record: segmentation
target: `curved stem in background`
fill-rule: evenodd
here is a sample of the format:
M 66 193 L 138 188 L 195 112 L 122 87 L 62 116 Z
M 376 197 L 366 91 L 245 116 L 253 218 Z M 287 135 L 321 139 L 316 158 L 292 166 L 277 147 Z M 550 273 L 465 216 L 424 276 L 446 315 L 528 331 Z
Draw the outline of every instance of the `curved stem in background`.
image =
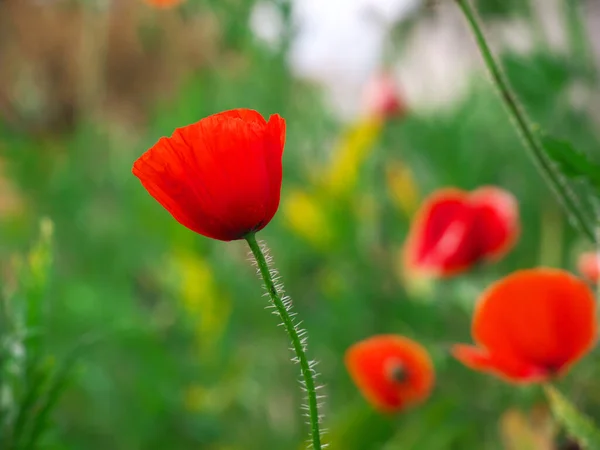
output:
M 310 422 L 312 448 L 316 450 L 322 449 L 319 425 L 318 400 L 317 396 L 313 370 L 314 362 L 310 362 L 307 358 L 305 350 L 305 343 L 299 332 L 293 319 L 289 312 L 291 304 L 286 302 L 281 296 L 281 290 L 277 287 L 273 278 L 273 273 L 261 248 L 256 239 L 255 233 L 250 233 L 245 238 L 255 258 L 258 268 L 266 287 L 269 296 L 278 314 L 281 318 L 284 326 L 291 340 L 296 357 L 294 361 L 299 363 L 307 396 L 308 404 L 308 414 Z
M 485 63 L 492 77 L 493 82 L 500 93 L 503 101 L 523 138 L 525 146 L 538 168 L 565 208 L 574 220 L 577 226 L 591 242 L 596 242 L 593 229 L 586 221 L 568 189 L 561 180 L 559 175 L 552 168 L 551 163 L 546 157 L 544 148 L 536 134 L 533 127 L 524 110 L 519 103 L 508 81 L 491 51 L 478 20 L 476 13 L 467 0 L 456 0 L 472 30 L 476 41 Z

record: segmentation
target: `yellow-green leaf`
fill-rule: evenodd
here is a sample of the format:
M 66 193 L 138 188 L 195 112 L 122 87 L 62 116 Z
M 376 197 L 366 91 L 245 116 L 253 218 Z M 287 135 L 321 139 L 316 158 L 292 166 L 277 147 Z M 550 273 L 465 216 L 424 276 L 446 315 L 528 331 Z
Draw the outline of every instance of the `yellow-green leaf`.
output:
M 600 431 L 590 419 L 582 413 L 566 398 L 556 389 L 548 384 L 545 388 L 545 392 L 550 404 L 553 413 L 556 419 L 566 430 L 585 450 L 600 450 Z

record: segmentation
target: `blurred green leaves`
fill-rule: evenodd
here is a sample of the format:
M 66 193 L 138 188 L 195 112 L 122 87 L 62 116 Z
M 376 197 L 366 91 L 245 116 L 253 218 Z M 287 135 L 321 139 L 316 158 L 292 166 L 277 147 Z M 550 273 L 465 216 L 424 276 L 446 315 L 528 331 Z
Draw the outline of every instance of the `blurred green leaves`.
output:
M 531 12 L 531 5 L 529 0 L 477 0 L 476 3 L 479 13 L 484 17 L 497 18 L 497 17 L 516 16 L 527 14 Z
M 4 450 L 32 450 L 38 448 L 45 436 L 50 420 L 50 416 L 68 383 L 81 346 L 77 344 L 72 351 L 59 361 L 45 351 L 42 338 L 46 332 L 44 312 L 46 308 L 45 298 L 48 291 L 52 261 L 53 222 L 45 217 L 41 222 L 39 238 L 24 260 L 16 259 L 13 263 L 13 268 L 16 279 L 14 290 L 5 287 L 0 298 L 1 312 L 0 345 L 0 447 Z
M 216 111 L 242 106 L 285 116 L 288 126 L 282 207 L 265 233 L 301 316 L 305 318 L 326 388 L 331 443 L 344 450 L 415 448 L 499 450 L 498 417 L 510 406 L 528 407 L 533 400 L 527 392 L 469 372 L 448 358 L 446 344 L 468 338 L 470 308 L 478 292 L 492 280 L 516 269 L 543 263 L 547 247 L 556 255 L 551 264 L 570 268 L 582 235 L 564 225 L 565 219 L 521 147 L 517 134 L 489 85 L 474 72 L 463 98 L 446 108 L 411 111 L 403 120 L 387 124 L 364 156 L 352 158 L 334 150 L 342 128 L 324 107 L 317 84 L 293 78 L 284 53 L 260 45 L 247 27 L 254 1 L 188 0 L 180 9 L 186 20 L 201 16 L 216 20 L 216 53 L 184 83 L 174 87 L 165 79 L 165 100 L 152 107 L 151 122 L 132 126 L 101 114 L 44 139 L 0 123 L 0 154 L 13 181 L 27 201 L 27 210 L 11 233 L 2 235 L 2 251 L 29 244 L 31 230 L 41 215 L 48 214 L 56 221 L 56 242 L 39 240 L 33 258 L 20 258 L 19 290 L 11 290 L 8 276 L 0 316 L 2 384 L 16 387 L 1 394 L 2 440 L 18 433 L 21 443 L 57 441 L 59 450 L 184 450 L 297 449 L 304 443 L 303 423 L 298 419 L 286 347 L 260 304 L 254 271 L 248 270 L 245 250 L 235 244 L 213 244 L 183 229 L 148 196 L 130 174 L 131 162 L 162 135 Z M 523 235 L 514 251 L 503 261 L 460 279 L 436 283 L 418 295 L 401 276 L 400 252 L 413 211 L 422 195 L 448 185 L 471 189 L 485 183 L 502 186 L 515 194 L 520 202 Z M 346 346 L 375 332 L 406 333 L 428 344 L 437 355 L 438 385 L 430 402 L 393 420 L 370 411 L 348 379 L 342 361 Z M 569 100 L 577 74 L 571 56 L 536 46 L 534 53 L 502 54 L 502 64 L 518 97 L 539 127 L 565 139 L 590 157 L 597 146 L 593 119 Z M 108 334 L 108 340 L 87 353 L 85 370 L 62 396 L 78 352 L 57 362 L 50 355 L 70 355 L 74 343 L 90 328 Z M 589 357 L 575 373 L 574 389 L 583 392 L 581 405 L 595 418 L 600 416 L 596 382 L 600 373 L 584 371 L 599 364 Z M 527 13 L 530 1 L 477 0 L 481 16 L 498 18 Z M 162 42 L 154 23 L 179 17 L 159 10 L 145 16 L 143 51 L 153 52 Z M 327 161 L 340 167 L 339 186 L 348 191 L 343 201 L 330 200 L 318 190 L 326 180 Z M 575 189 L 587 182 L 565 176 L 582 161 L 561 160 L 567 150 L 561 145 L 551 163 Z M 328 239 L 305 232 L 310 223 L 326 223 Z M 181 48 L 172 47 L 173 63 L 187 54 Z M 37 339 L 40 358 L 32 360 L 30 348 Z M 290 226 L 290 207 L 300 226 Z M 419 194 L 413 202 L 403 202 L 413 191 Z M 62 399 L 55 415 L 51 415 L 56 399 Z M 198 270 L 198 260 L 211 276 Z
M 577 410 L 577 408 L 554 387 L 550 385 L 545 385 L 545 391 L 553 413 L 556 418 L 566 429 L 570 435 L 576 438 L 582 449 L 589 450 L 600 450 L 600 431 L 589 418 Z
M 480 51 L 494 86 L 497 90 L 512 120 L 521 136 L 525 148 L 552 191 L 556 194 L 557 198 L 564 208 L 572 224 L 592 242 L 596 241 L 594 230 L 594 224 L 587 213 L 581 206 L 571 187 L 563 182 L 561 176 L 549 162 L 545 154 L 544 147 L 539 138 L 532 122 L 525 109 L 521 104 L 508 78 L 503 71 L 499 59 L 493 53 L 483 30 L 482 24 L 477 13 L 473 8 L 468 0 L 457 0 L 457 4 L 462 11 Z
M 561 171 L 566 177 L 585 182 L 600 192 L 600 165 L 592 162 L 586 154 L 576 149 L 568 142 L 554 138 L 548 135 L 542 135 L 542 141 L 545 149 L 548 155 L 557 165 Z

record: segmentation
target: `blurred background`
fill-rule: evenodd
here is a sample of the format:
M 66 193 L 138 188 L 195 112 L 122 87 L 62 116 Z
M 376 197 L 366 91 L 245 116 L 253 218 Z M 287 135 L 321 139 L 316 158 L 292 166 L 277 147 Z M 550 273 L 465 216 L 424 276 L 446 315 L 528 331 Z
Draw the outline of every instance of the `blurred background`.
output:
M 309 333 L 309 354 L 320 361 L 319 382 L 325 386 L 327 439 L 333 450 L 408 449 L 570 449 L 550 419 L 539 388 L 516 388 L 464 368 L 447 354 L 450 343 L 468 342 L 471 313 L 477 294 L 492 281 L 516 269 L 542 265 L 575 270 L 577 255 L 589 247 L 571 226 L 527 156 L 485 72 L 470 33 L 455 3 L 449 0 L 187 0 L 171 8 L 158 8 L 142 0 L 0 0 L 0 266 L 4 291 L 16 284 L 15 260 L 31 251 L 43 216 L 54 222 L 53 265 L 43 296 L 41 342 L 47 353 L 60 360 L 84 335 L 99 337 L 79 358 L 76 372 L 55 411 L 42 448 L 78 450 L 205 449 L 209 450 L 302 449 L 307 435 L 299 410 L 298 367 L 291 364 L 288 340 L 267 306 L 243 242 L 211 242 L 182 227 L 148 195 L 131 172 L 132 163 L 160 137 L 212 113 L 242 106 L 285 116 L 288 128 L 281 207 L 262 234 Z M 538 125 L 593 155 L 598 156 L 600 108 L 597 63 L 600 52 L 600 0 L 476 0 L 492 44 L 524 106 Z M 499 185 L 519 198 L 523 232 L 517 247 L 503 260 L 447 281 L 419 282 L 404 276 L 399 256 L 411 219 L 425 195 L 448 185 L 470 190 L 484 184 Z M 438 379 L 433 396 L 423 405 L 392 418 L 376 415 L 353 386 L 342 363 L 345 349 L 358 340 L 379 333 L 400 333 L 422 342 L 433 355 Z M 600 421 L 600 365 L 592 353 L 560 385 L 577 405 Z

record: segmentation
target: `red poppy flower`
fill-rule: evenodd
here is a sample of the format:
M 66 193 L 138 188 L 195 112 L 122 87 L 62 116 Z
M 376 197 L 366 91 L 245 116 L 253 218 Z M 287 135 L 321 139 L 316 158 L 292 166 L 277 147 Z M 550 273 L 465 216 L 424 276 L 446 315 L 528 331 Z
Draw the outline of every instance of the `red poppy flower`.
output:
M 367 115 L 382 118 L 388 118 L 403 115 L 406 111 L 406 106 L 400 95 L 399 89 L 392 75 L 386 72 L 382 72 L 374 76 L 367 84 L 364 91 L 363 96 L 364 109 Z
M 387 413 L 393 413 L 422 401 L 430 395 L 434 382 L 434 372 L 432 363 L 426 350 L 419 344 L 407 338 L 395 335 L 377 335 L 357 343 L 352 346 L 347 350 L 345 358 L 346 365 L 351 377 L 365 398 L 379 411 Z
M 145 0 L 147 4 L 159 8 L 169 8 L 174 7 L 178 5 L 184 1 L 182 0 Z
M 581 254 L 578 260 L 578 270 L 581 275 L 586 279 L 592 283 L 597 283 L 600 279 L 600 254 L 596 252 L 586 252 Z
M 513 382 L 541 382 L 564 372 L 594 345 L 597 333 L 596 306 L 593 293 L 583 281 L 563 270 L 539 268 L 518 271 L 497 282 L 482 294 L 477 306 L 472 325 L 472 333 L 476 346 L 456 345 L 452 351 L 455 357 L 470 368 L 493 373 Z
M 133 172 L 152 196 L 180 223 L 190 229 L 207 237 L 225 241 L 240 239 L 249 233 L 261 230 L 271 221 L 279 206 L 282 177 L 282 157 L 285 139 L 285 120 L 275 113 L 268 122 L 256 111 L 245 109 L 238 109 L 209 116 L 196 123 L 176 130 L 170 138 L 162 138 L 134 163 Z
M 482 187 L 472 192 L 468 192 L 452 188 L 443 189 L 435 192 L 425 201 L 412 224 L 404 249 L 405 266 L 412 270 L 436 276 L 450 276 L 467 269 L 478 262 L 486 260 L 491 261 L 500 258 L 513 246 L 520 231 L 517 202 L 511 194 L 501 189 L 493 187 Z

